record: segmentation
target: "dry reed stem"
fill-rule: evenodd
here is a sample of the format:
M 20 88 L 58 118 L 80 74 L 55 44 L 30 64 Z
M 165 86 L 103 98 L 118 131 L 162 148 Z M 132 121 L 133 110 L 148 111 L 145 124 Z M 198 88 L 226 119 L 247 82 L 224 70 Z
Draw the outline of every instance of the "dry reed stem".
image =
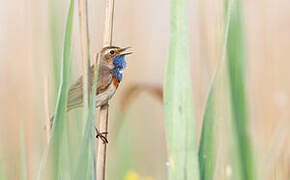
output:
M 106 15 L 105 24 L 104 39 L 104 43 L 103 45 L 104 47 L 113 45 L 112 44 L 112 38 L 113 24 L 114 4 L 114 0 L 106 0 Z M 98 149 L 96 171 L 96 180 L 105 180 L 105 175 L 106 155 L 106 143 L 99 143 Z M 103 105 L 100 109 L 99 118 L 99 125 L 100 123 L 99 130 L 101 132 L 107 132 L 108 128 L 108 104 L 105 104 L 107 105 Z
M 114 7 L 114 0 L 106 0 L 106 14 L 105 25 L 104 38 L 104 42 L 103 46 L 105 47 L 107 46 L 111 46 L 112 44 L 112 39 L 113 23 Z
M 88 92 L 88 75 L 87 77 L 88 71 L 88 58 L 89 44 L 88 25 L 88 20 L 87 13 L 88 15 L 87 8 L 87 0 L 79 0 L 79 8 L 80 24 L 81 42 L 82 52 L 83 78 L 83 95 L 84 109 L 88 108 L 88 93 L 84 93 L 87 92 Z
M 106 143 L 102 143 L 102 141 L 100 141 L 98 148 L 97 162 L 96 171 L 96 180 L 103 180 L 105 179 L 105 175 L 106 157 Z M 108 128 L 108 109 L 109 105 L 107 104 L 105 105 L 103 105 L 100 110 L 100 121 L 99 128 L 100 132 L 107 132 Z M 106 136 L 105 134 L 104 136 Z

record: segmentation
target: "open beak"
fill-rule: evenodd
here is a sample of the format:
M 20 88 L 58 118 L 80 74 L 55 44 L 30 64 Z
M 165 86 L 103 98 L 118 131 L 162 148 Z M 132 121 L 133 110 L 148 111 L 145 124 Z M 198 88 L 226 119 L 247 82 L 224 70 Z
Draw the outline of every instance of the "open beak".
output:
M 128 55 L 134 53 L 132 52 L 126 51 L 132 47 L 127 47 L 125 48 L 120 49 L 120 55 Z

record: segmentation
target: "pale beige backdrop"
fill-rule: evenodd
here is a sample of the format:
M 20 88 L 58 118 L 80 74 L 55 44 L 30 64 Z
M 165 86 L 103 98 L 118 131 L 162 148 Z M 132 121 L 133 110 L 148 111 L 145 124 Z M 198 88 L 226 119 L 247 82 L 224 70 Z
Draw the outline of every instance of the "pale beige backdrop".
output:
M 49 1 L 43 0 L 20 0 L 16 1 L 0 0 L 0 139 L 1 152 L 11 152 L 0 154 L 0 166 L 9 165 L 8 174 L 11 179 L 19 178 L 20 159 L 19 130 L 21 121 L 24 125 L 29 179 L 34 178 L 36 174 L 39 160 L 46 138 L 44 127 L 45 122 L 52 110 L 53 106 L 49 89 L 52 76 L 49 66 L 51 60 L 49 19 Z M 250 128 L 253 139 L 255 152 L 260 162 L 271 162 L 275 168 L 274 172 L 269 172 L 271 177 L 280 179 L 289 176 L 290 154 L 289 149 L 290 69 L 290 2 L 286 0 L 244 0 L 244 12 L 248 66 L 247 74 L 250 109 Z M 127 58 L 128 66 L 124 74 L 124 79 L 111 104 L 110 125 L 111 130 L 118 119 L 115 114 L 122 104 L 118 103 L 127 88 L 137 83 L 143 83 L 162 87 L 164 77 L 170 28 L 169 19 L 169 0 L 147 0 L 143 1 L 131 0 L 116 0 L 114 25 L 113 44 L 119 46 L 131 46 L 134 50 L 134 54 Z M 204 0 L 199 1 L 195 0 L 189 2 L 189 43 L 196 122 L 197 126 L 197 137 L 199 138 L 202 117 L 211 76 L 220 60 L 224 16 L 223 11 L 224 2 L 220 0 L 216 1 Z M 134 142 L 141 145 L 133 150 L 136 157 L 133 163 L 135 171 L 144 176 L 151 176 L 155 179 L 166 179 L 166 145 L 165 140 L 162 104 L 155 98 L 146 93 L 141 93 L 129 107 L 130 118 L 127 120 L 136 125 L 136 129 L 127 132 L 127 136 L 134 136 Z M 89 11 L 91 54 L 101 49 L 104 18 L 104 0 L 89 0 Z M 76 10 L 73 41 L 73 62 L 74 80 L 81 72 L 79 29 Z M 58 10 L 63 33 L 65 17 L 69 1 L 59 1 Z M 114 145 L 113 140 L 108 149 L 113 150 Z M 115 159 L 111 156 L 110 163 Z M 110 168 L 117 168 L 111 164 Z M 271 158 L 271 155 L 279 157 Z

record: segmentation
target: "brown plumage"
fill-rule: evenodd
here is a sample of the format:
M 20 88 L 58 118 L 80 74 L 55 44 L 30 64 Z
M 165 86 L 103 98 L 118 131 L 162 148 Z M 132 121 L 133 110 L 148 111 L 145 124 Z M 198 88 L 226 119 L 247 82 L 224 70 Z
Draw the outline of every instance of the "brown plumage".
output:
M 77 82 L 73 84 L 69 90 L 68 95 L 67 109 L 68 111 L 77 107 L 78 107 L 82 106 L 83 98 L 83 82 L 82 75 L 77 81 Z M 112 70 L 106 66 L 104 66 L 100 64 L 98 78 L 97 88 L 96 95 L 97 95 L 105 91 L 112 82 L 113 78 Z M 93 85 L 92 82 L 93 82 L 94 68 L 95 67 L 91 66 L 89 72 L 89 81 L 88 85 L 89 93 L 87 94 L 90 94 Z
M 117 68 L 113 61 L 114 57 L 119 56 L 130 54 L 130 52 L 126 52 L 127 48 L 123 48 L 112 46 L 108 47 L 104 47 L 100 53 L 101 56 L 99 68 L 96 95 L 96 107 L 100 106 L 108 102 L 114 94 L 119 84 L 117 78 L 114 73 L 114 70 Z M 69 111 L 75 108 L 81 107 L 83 103 L 83 81 L 82 76 L 70 87 L 68 93 L 68 97 L 67 106 L 66 110 Z M 92 65 L 89 70 L 88 88 L 89 90 L 89 96 L 92 89 L 94 77 L 94 66 Z M 54 118 L 53 115 L 50 120 L 51 122 L 51 126 L 52 128 Z
M 115 66 L 113 62 L 113 57 L 125 54 L 131 54 L 126 52 L 125 51 L 129 48 L 125 48 L 121 49 L 120 47 L 110 46 L 112 47 L 106 47 L 102 49 L 101 54 L 101 59 L 99 68 L 98 79 L 96 94 L 97 96 L 105 92 L 113 82 L 114 78 L 115 78 L 113 70 L 114 70 Z M 83 82 L 82 75 L 77 81 L 77 82 L 73 84 L 69 90 L 68 95 L 67 109 L 68 111 L 75 108 L 82 106 L 83 98 L 83 88 L 82 86 Z M 93 83 L 94 72 L 94 68 L 95 67 L 91 66 L 89 72 L 89 81 L 88 85 L 89 93 L 90 94 Z M 110 97 L 109 95 L 107 100 L 105 97 L 105 101 L 109 101 Z M 100 105 L 104 103 L 106 102 L 103 102 L 103 103 L 99 103 Z M 118 86 L 114 87 L 117 88 Z

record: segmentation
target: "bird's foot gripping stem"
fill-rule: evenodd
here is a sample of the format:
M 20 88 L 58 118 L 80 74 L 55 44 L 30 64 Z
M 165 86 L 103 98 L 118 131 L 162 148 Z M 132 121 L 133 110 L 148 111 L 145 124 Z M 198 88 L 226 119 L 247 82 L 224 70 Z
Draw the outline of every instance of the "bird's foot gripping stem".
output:
M 96 138 L 100 138 L 100 141 L 101 139 L 103 143 L 106 144 L 108 143 L 107 137 L 106 137 L 108 133 L 109 132 L 100 132 L 96 127 Z

